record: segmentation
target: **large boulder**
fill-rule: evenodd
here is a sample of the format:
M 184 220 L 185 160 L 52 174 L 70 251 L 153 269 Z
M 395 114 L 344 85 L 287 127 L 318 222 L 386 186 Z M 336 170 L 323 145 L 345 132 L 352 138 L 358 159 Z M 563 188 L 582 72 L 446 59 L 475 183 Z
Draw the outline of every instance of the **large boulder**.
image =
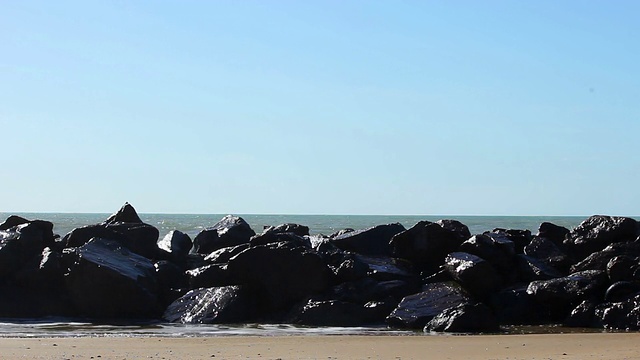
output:
M 189 253 L 193 245 L 193 243 L 189 235 L 177 230 L 172 230 L 162 239 L 158 241 L 157 245 L 160 249 L 165 251 L 171 254 L 175 257 L 180 259 L 186 257 Z
M 571 231 L 564 244 L 579 260 L 594 252 L 601 250 L 613 243 L 633 241 L 638 235 L 638 224 L 633 218 L 596 215 L 588 218 Z
M 143 223 L 133 206 L 126 202 L 117 212 L 109 216 L 104 222 L 104 224 L 129 223 Z
M 533 257 L 540 260 L 562 272 L 567 273 L 571 264 L 571 260 L 560 248 L 557 243 L 547 238 L 535 236 L 531 241 L 523 250 L 525 255 Z
M 422 292 L 405 297 L 391 313 L 385 321 L 391 326 L 400 328 L 421 329 L 432 319 L 444 310 L 470 301 L 469 297 L 463 289 L 454 283 L 435 283 L 425 285 Z
M 149 260 L 128 250 L 117 241 L 99 238 L 94 238 L 79 248 L 67 252 L 73 257 L 73 263 L 66 278 L 66 282 L 72 300 L 81 315 L 89 318 L 102 319 L 157 319 L 161 313 L 161 309 L 158 299 L 158 285 L 156 280 L 154 264 Z
M 609 263 L 614 257 L 625 256 L 633 258 L 636 258 L 640 256 L 640 241 L 632 241 L 634 242 L 615 243 L 608 246 L 601 250 L 594 252 L 584 259 L 571 267 L 571 272 L 575 272 L 587 270 L 606 270 Z
M 396 223 L 394 224 L 380 225 L 366 229 L 349 232 L 331 238 L 331 242 L 341 249 L 365 255 L 372 255 L 391 256 L 392 250 L 390 243 L 393 236 L 405 230 L 401 224 Z
M 558 246 L 561 246 L 566 238 L 570 235 L 570 230 L 564 227 L 548 222 L 544 222 L 539 225 L 537 236 L 539 238 L 545 238 L 551 241 Z
M 222 219 L 211 227 L 205 229 L 199 232 L 194 239 L 194 252 L 202 254 L 208 254 L 214 251 L 222 248 L 235 246 L 248 243 L 250 239 L 255 233 L 247 222 L 240 217 L 228 215 Z
M 63 237 L 62 242 L 65 247 L 79 247 L 83 245 L 93 238 L 101 238 L 116 241 L 136 254 L 152 259 L 158 258 L 160 249 L 158 247 L 159 230 L 151 225 L 140 222 L 116 222 L 114 223 L 89 225 L 74 229 Z
M 443 228 L 440 224 L 427 221 L 420 221 L 412 227 L 393 236 L 390 242 L 394 256 L 412 261 L 419 268 L 424 268 L 432 270 L 437 269 L 444 261 L 445 256 L 449 253 L 454 251 L 469 237 L 464 237 L 468 231 L 464 232 Z M 451 221 L 446 223 L 452 228 L 457 229 Z
M 310 299 L 295 307 L 289 314 L 287 321 L 294 324 L 310 326 L 360 326 L 369 325 L 378 321 L 381 317 L 377 308 L 372 306 L 353 303 L 337 300 L 318 300 Z
M 394 300 L 397 304 L 405 297 L 420 291 L 420 285 L 415 282 L 403 280 L 377 281 L 368 277 L 355 281 L 351 281 L 342 283 L 335 286 L 326 294 L 329 298 L 351 303 L 364 304 L 373 301 L 377 301 Z
M 53 245 L 52 224 L 43 221 L 25 223 L 12 227 L 6 230 L 0 230 L 0 280 L 14 273 L 28 261 L 41 254 L 42 250 L 47 246 Z
M 454 307 L 446 309 L 429 321 L 424 328 L 424 332 L 445 332 L 468 333 L 495 333 L 500 331 L 500 327 L 496 318 L 490 309 L 485 305 L 481 303 L 463 303 Z
M 492 295 L 488 303 L 493 310 L 500 324 L 509 325 L 519 325 L 542 324 L 549 320 L 548 311 L 543 305 L 537 303 L 532 295 L 528 294 L 526 285 L 516 285 L 511 287 L 505 288 Z
M 579 303 L 584 300 L 593 299 L 602 299 L 608 283 L 606 272 L 601 270 L 588 270 L 571 274 L 565 277 L 548 280 L 533 281 L 528 286 L 527 291 L 538 303 L 543 304 L 551 310 L 554 316 L 560 316 L 562 320 L 567 316 L 569 311 Z
M 492 233 L 486 233 L 481 235 L 475 235 L 461 244 L 459 251 L 475 255 L 489 262 L 500 274 L 507 283 L 515 281 L 517 277 L 517 273 L 513 271 L 516 264 L 515 251 L 515 244 L 504 235 Z
M 262 234 L 275 233 L 292 233 L 299 236 L 303 237 L 309 235 L 309 227 L 304 225 L 297 224 L 291 223 L 285 223 L 287 224 L 282 224 L 274 227 L 270 227 L 264 230 Z
M 460 252 L 454 252 L 446 256 L 444 267 L 449 274 L 466 289 L 471 293 L 481 298 L 483 298 L 494 292 L 502 286 L 502 279 L 490 263 L 479 257 L 468 253 Z
M 528 282 L 536 280 L 547 280 L 564 276 L 564 274 L 548 264 L 541 260 L 527 255 L 519 254 L 517 257 L 517 267 L 520 278 L 521 281 Z
M 596 306 L 595 311 L 595 316 L 596 322 L 606 329 L 623 330 L 628 330 L 635 331 L 640 330 L 640 294 L 621 302 L 605 303 Z
M 163 315 L 163 319 L 172 323 L 193 324 L 240 323 L 252 320 L 256 314 L 257 304 L 257 299 L 254 294 L 239 286 L 225 286 L 223 287 L 202 288 L 192 290 L 169 305 Z
M 233 279 L 236 279 L 239 283 L 261 291 L 265 296 L 264 300 L 271 309 L 278 310 L 283 309 L 308 296 L 326 290 L 332 283 L 332 273 L 319 255 L 303 247 L 287 247 L 285 242 L 248 248 L 231 259 L 228 264 L 228 269 Z

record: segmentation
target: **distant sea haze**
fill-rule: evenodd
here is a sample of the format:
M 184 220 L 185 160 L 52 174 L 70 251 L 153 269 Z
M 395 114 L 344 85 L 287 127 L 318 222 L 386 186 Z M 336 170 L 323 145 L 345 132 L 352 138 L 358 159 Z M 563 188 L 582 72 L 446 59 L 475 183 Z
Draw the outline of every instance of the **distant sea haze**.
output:
M 286 223 L 295 223 L 308 226 L 311 234 L 321 234 L 328 235 L 336 231 L 347 228 L 357 229 L 363 229 L 382 224 L 399 223 L 408 228 L 423 220 L 432 221 L 443 219 L 455 219 L 468 226 L 472 234 L 477 234 L 497 228 L 529 230 L 535 235 L 541 222 L 549 222 L 571 229 L 587 218 L 578 216 L 439 216 L 435 215 L 427 216 L 350 215 L 273 215 L 233 214 L 241 217 L 247 221 L 256 233 L 261 233 L 264 227 Z M 161 237 L 172 230 L 179 230 L 193 237 L 202 229 L 212 226 L 226 214 L 140 214 L 141 219 L 145 222 L 158 228 Z M 54 225 L 54 232 L 63 235 L 75 228 L 103 222 L 110 214 L 82 213 L 0 213 L 0 217 L 2 221 L 11 215 L 20 215 L 30 220 L 37 219 L 51 221 Z

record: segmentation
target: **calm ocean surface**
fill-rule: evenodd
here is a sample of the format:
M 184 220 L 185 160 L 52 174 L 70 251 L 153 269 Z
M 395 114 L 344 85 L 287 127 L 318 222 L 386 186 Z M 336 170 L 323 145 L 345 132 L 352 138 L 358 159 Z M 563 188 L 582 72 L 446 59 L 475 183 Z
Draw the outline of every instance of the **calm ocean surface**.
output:
M 409 331 L 393 331 L 386 328 L 350 328 L 328 327 L 316 328 L 285 325 L 257 324 L 248 324 L 235 326 L 213 325 L 175 325 L 171 324 L 113 325 L 99 325 L 53 318 L 33 320 L 0 319 L 0 336 L 20 336 L 28 337 L 51 336 L 202 336 L 257 335 L 264 336 L 302 334 L 306 335 L 349 334 L 415 334 Z M 375 225 L 399 222 L 408 228 L 421 220 L 455 219 L 468 226 L 473 235 L 497 228 L 530 230 L 534 235 L 542 222 L 550 222 L 572 229 L 587 217 L 521 216 L 398 216 L 336 215 L 241 215 L 259 234 L 265 226 L 287 223 L 296 223 L 308 226 L 312 234 L 323 234 L 328 235 L 343 228 L 364 229 Z M 158 228 L 162 237 L 172 230 L 179 230 L 188 234 L 193 238 L 199 231 L 214 224 L 226 214 L 197 215 L 193 214 L 140 214 L 141 220 Z M 54 232 L 62 236 L 74 228 L 97 223 L 104 221 L 110 214 L 34 213 L 0 213 L 0 221 L 4 221 L 11 214 L 19 215 L 31 220 L 36 219 L 48 220 L 54 223 Z M 517 330 L 519 331 L 546 332 L 550 329 Z

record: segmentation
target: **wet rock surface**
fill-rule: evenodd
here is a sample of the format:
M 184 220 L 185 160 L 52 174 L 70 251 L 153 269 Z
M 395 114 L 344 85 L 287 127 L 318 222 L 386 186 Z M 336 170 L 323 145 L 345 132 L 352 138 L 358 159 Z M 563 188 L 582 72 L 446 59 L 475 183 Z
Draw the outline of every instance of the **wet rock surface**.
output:
M 129 203 L 102 222 L 77 228 L 59 239 L 50 222 L 11 216 L 0 225 L 0 318 L 75 317 L 103 322 L 169 321 L 179 323 L 241 323 L 258 322 L 289 323 L 313 326 L 383 326 L 441 332 L 498 332 L 498 325 L 558 324 L 616 329 L 640 330 L 640 242 L 637 220 L 622 217 L 592 216 L 572 230 L 542 222 L 535 236 L 528 229 L 498 229 L 473 235 L 465 225 L 455 220 L 421 221 L 408 229 L 399 224 L 380 225 L 361 230 L 348 229 L 328 236 L 310 235 L 308 226 L 297 224 L 284 224 L 266 228 L 258 236 L 242 218 L 229 215 L 191 238 L 177 229 L 161 237 L 157 228 L 144 222 Z

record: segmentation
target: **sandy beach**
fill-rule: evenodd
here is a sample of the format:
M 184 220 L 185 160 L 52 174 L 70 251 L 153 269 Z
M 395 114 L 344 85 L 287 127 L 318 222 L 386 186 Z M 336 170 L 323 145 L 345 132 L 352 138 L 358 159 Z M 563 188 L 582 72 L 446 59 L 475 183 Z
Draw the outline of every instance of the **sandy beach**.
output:
M 201 359 L 419 359 L 615 359 L 640 359 L 640 333 L 607 333 L 602 334 L 542 334 L 538 335 L 432 336 L 271 336 L 264 337 L 250 336 L 174 338 L 158 337 L 91 337 L 69 338 L 0 338 L 0 358 L 5 359 Z

